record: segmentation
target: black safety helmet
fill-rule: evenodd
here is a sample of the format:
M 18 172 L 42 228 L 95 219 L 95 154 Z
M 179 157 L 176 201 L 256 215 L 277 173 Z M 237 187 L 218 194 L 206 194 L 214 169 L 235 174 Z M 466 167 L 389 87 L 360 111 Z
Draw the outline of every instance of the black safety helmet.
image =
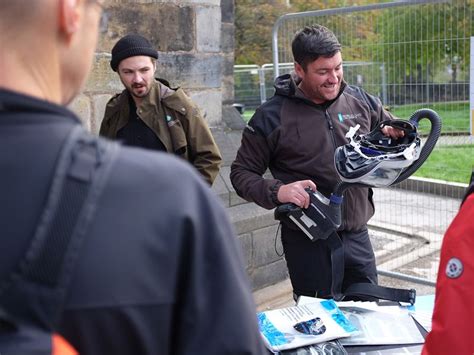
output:
M 376 187 L 389 186 L 397 179 L 401 172 L 412 164 L 418 159 L 421 149 L 421 142 L 416 128 L 411 122 L 403 120 L 392 120 L 381 123 L 376 129 L 365 135 L 354 137 L 360 125 L 352 127 L 345 136 L 350 139 L 350 143 L 337 148 L 335 154 L 335 167 L 342 181 L 353 183 L 359 183 Z M 404 131 L 404 136 L 397 139 L 385 136 L 381 129 L 386 126 L 391 126 Z

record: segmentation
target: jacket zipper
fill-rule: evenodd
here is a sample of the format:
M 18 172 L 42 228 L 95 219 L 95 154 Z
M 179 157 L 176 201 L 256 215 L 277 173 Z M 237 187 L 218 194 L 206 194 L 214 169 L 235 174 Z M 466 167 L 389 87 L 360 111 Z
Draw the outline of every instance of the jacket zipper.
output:
M 331 118 L 327 110 L 325 110 L 325 117 L 327 121 L 329 129 L 333 144 L 334 151 L 335 151 L 337 147 L 335 138 L 334 129 L 331 119 Z
M 331 118 L 327 110 L 325 110 L 325 117 L 327 121 L 330 135 L 331 135 L 332 141 L 333 142 L 334 154 L 337 147 L 335 136 L 334 129 Z M 344 218 L 345 212 L 344 205 L 342 202 L 341 207 L 341 226 L 338 228 L 342 230 L 344 229 Z

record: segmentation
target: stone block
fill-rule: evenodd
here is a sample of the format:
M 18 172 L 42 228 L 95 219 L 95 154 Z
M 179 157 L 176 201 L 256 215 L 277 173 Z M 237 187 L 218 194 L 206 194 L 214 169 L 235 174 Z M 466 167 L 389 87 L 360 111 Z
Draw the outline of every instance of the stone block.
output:
M 180 53 L 160 53 L 160 57 L 157 64 L 157 76 L 167 79 L 174 87 L 179 86 L 190 89 L 220 88 L 222 71 L 222 56 L 217 54 L 211 55 Z
M 285 259 L 281 259 L 273 263 L 256 268 L 252 270 L 249 274 L 253 290 L 261 289 L 261 288 L 275 284 L 288 278 L 288 273 Z
M 228 210 L 231 220 L 235 227 L 238 234 L 242 234 L 246 233 L 263 228 L 274 225 L 278 222 L 274 220 L 273 211 L 271 210 L 267 210 L 253 203 L 248 203 L 230 207 Z
M 215 137 L 217 143 L 220 147 L 224 162 L 221 168 L 221 172 L 223 176 L 225 182 L 231 193 L 236 191 L 231 184 L 230 177 L 230 167 L 232 163 L 235 159 L 237 150 L 240 148 L 241 140 L 242 130 L 229 130 L 226 124 L 225 127 L 225 132 L 216 136 Z
M 228 76 L 233 78 L 234 74 L 234 56 L 233 52 L 230 54 L 226 54 L 223 58 L 222 69 L 223 67 L 222 75 L 227 77 Z
M 110 53 L 111 49 L 118 40 L 125 35 L 131 33 L 138 33 L 148 38 L 157 50 L 166 52 L 171 51 L 192 51 L 194 47 L 196 31 L 195 22 L 194 6 L 190 5 L 186 6 L 181 3 L 171 3 L 168 1 L 158 4 L 151 2 L 136 2 L 131 6 L 124 6 L 124 3 L 119 3 L 115 2 L 106 7 L 110 17 L 107 34 L 100 37 L 98 45 L 98 50 Z
M 258 267 L 275 262 L 282 258 L 277 253 L 283 254 L 283 248 L 281 242 L 280 233 L 279 231 L 277 236 L 278 225 L 274 225 L 269 227 L 263 228 L 252 232 L 253 240 L 254 253 L 253 254 L 253 260 L 252 264 L 256 267 Z
M 107 94 L 99 94 L 93 96 L 92 100 L 93 104 L 93 114 L 91 118 L 91 132 L 97 134 L 99 133 L 100 126 L 104 116 L 106 104 L 112 96 Z
M 238 195 L 235 191 L 229 192 L 230 206 L 234 206 L 244 204 L 249 203 L 249 202 L 239 196 Z
M 74 99 L 68 107 L 69 109 L 78 115 L 85 128 L 90 131 L 91 127 L 90 116 L 91 118 L 91 105 L 89 97 L 83 94 L 80 94 Z
M 123 86 L 117 74 L 111 69 L 110 64 L 111 55 L 106 53 L 97 53 L 94 60 L 93 64 L 93 68 L 89 76 L 84 89 L 85 92 L 99 92 L 103 93 L 106 92 L 115 93 L 123 91 Z
M 245 128 L 246 124 L 241 115 L 237 110 L 235 107 L 229 105 L 225 106 L 224 106 L 222 111 L 223 115 L 222 119 L 230 129 L 239 130 L 241 130 Z
M 221 88 L 223 100 L 222 102 L 224 106 L 229 106 L 233 104 L 234 102 L 234 84 L 233 77 L 229 77 L 227 76 L 223 78 L 222 84 Z
M 234 0 L 221 0 L 220 2 L 221 8 L 221 12 L 222 22 L 225 23 L 229 23 L 233 24 L 235 19 L 234 14 Z
M 233 55 L 234 49 L 234 42 L 235 44 L 234 35 L 234 27 L 236 27 L 232 24 L 228 24 L 224 23 L 221 26 L 222 31 L 221 42 L 221 50 L 225 53 L 232 53 Z
M 439 180 L 420 177 L 412 176 L 398 184 L 393 186 L 392 188 L 420 192 L 437 195 L 450 197 L 460 199 L 462 199 L 469 184 L 444 181 L 445 180 Z
M 210 127 L 214 127 L 219 125 L 222 120 L 222 95 L 220 90 L 206 90 L 196 91 L 186 90 L 192 100 L 199 106 L 205 119 Z
M 238 238 L 240 244 L 242 248 L 242 253 L 244 261 L 244 264 L 246 269 L 250 269 L 252 266 L 252 255 L 253 251 L 252 238 L 251 234 L 242 234 L 244 235 L 239 235 Z
M 229 192 L 224 182 L 222 177 L 219 173 L 214 182 L 212 186 L 212 191 L 220 198 L 223 203 L 224 207 L 229 207 L 230 204 L 229 199 Z
M 230 181 L 230 166 L 222 166 L 220 172 L 220 174 L 229 192 L 229 200 L 230 206 L 234 206 L 242 204 L 246 204 L 249 203 L 249 202 L 240 197 L 236 192 Z
M 242 136 L 242 132 L 244 131 L 238 130 L 234 130 L 236 131 L 232 131 L 228 132 L 229 140 L 231 140 L 233 144 L 236 148 L 236 150 L 241 146 Z
M 230 166 L 234 160 L 236 156 L 236 152 L 239 146 L 234 145 L 234 141 L 229 136 L 228 132 L 222 132 L 216 131 L 214 137 L 221 151 L 223 159 L 223 166 Z M 230 180 L 228 186 L 231 190 Z M 227 172 L 230 173 L 230 170 Z M 228 178 L 228 173 L 227 176 Z
M 219 52 L 221 47 L 221 13 L 219 7 L 215 6 L 216 7 L 196 7 L 196 24 L 197 32 L 196 36 L 197 52 Z

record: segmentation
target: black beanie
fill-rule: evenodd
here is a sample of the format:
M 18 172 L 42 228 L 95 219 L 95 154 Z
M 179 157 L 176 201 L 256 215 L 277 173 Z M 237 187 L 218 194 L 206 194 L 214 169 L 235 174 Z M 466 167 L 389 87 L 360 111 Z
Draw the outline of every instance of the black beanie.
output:
M 125 59 L 134 56 L 148 56 L 157 59 L 158 57 L 158 52 L 153 48 L 151 44 L 147 39 L 142 36 L 135 34 L 131 34 L 125 36 L 118 41 L 114 46 L 111 51 L 112 57 L 110 64 L 112 69 L 116 72 L 120 62 Z

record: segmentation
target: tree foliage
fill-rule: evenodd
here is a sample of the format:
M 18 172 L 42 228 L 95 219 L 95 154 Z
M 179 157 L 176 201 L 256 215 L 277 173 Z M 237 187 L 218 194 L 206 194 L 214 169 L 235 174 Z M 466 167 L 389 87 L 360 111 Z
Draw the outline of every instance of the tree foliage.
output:
M 236 64 L 256 64 L 260 65 L 270 62 L 272 57 L 272 52 L 271 37 L 273 25 L 280 16 L 288 12 L 288 8 L 282 3 L 273 4 L 266 1 L 238 0 L 235 6 L 235 38 L 236 42 L 235 53 L 235 60 Z
M 389 81 L 394 83 L 432 81 L 434 74 L 446 68 L 450 68 L 452 82 L 456 82 L 459 70 L 467 70 L 469 63 L 469 40 L 467 40 L 473 32 L 473 24 L 470 17 L 470 11 L 466 11 L 469 1 L 455 1 L 448 5 L 427 5 L 410 8 L 403 8 L 397 12 L 388 12 L 381 15 L 378 20 L 377 29 L 379 36 L 380 45 L 375 53 L 374 60 L 388 64 L 387 71 Z M 390 64 L 396 62 L 403 63 L 403 66 Z
M 236 64 L 256 64 L 260 65 L 272 62 L 272 33 L 273 27 L 278 18 L 283 15 L 289 13 L 308 11 L 319 10 L 370 3 L 381 2 L 376 0 L 362 0 L 358 1 L 344 0 L 292 0 L 288 1 L 291 6 L 287 6 L 287 1 L 283 0 L 264 1 L 260 0 L 239 0 L 235 2 L 235 38 L 236 42 L 235 51 L 235 60 Z M 325 25 L 332 28 L 329 23 Z
M 469 38 L 474 32 L 471 6 L 474 0 L 454 0 L 446 4 L 433 4 L 399 7 L 385 11 L 355 12 L 342 15 L 321 17 L 319 22 L 334 31 L 342 44 L 344 61 L 383 63 L 388 80 L 393 83 L 433 81 L 437 73 L 444 72 L 449 68 L 452 82 L 456 82 L 460 72 L 467 72 L 469 64 Z M 265 1 L 237 0 L 236 5 L 236 45 L 235 52 L 237 64 L 263 64 L 272 62 L 272 28 L 279 16 L 288 13 L 379 3 L 384 1 L 368 0 L 351 1 L 347 0 L 281 0 Z M 286 43 L 284 50 L 290 53 L 290 43 Z

